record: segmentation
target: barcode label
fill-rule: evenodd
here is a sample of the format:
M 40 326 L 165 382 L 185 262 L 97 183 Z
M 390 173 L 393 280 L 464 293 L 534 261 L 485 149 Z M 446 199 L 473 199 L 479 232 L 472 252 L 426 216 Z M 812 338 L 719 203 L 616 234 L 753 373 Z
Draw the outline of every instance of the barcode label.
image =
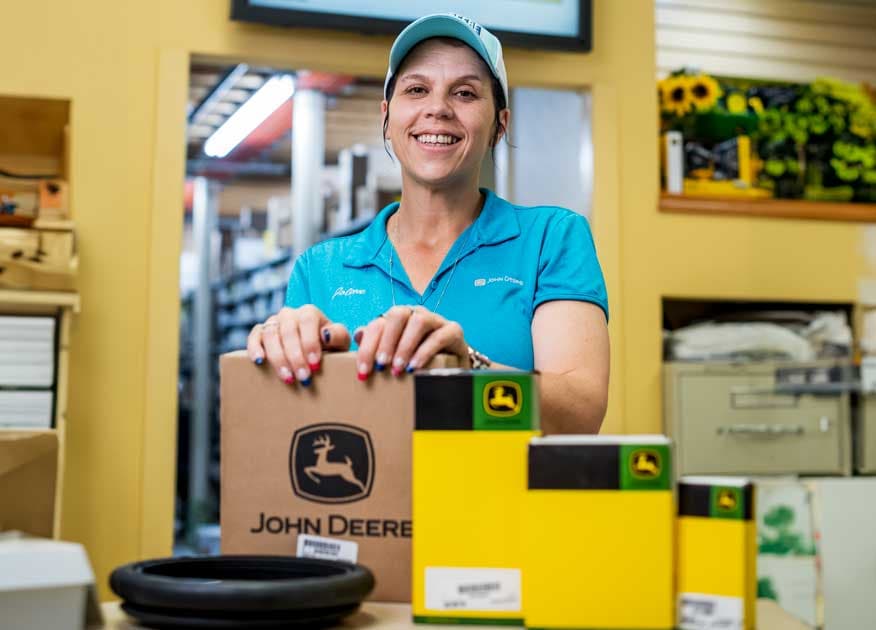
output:
M 741 598 L 692 593 L 679 593 L 679 629 L 684 630 L 742 630 L 744 617 L 743 608 L 743 602 Z
M 297 556 L 302 557 L 345 561 L 356 564 L 358 555 L 358 544 L 350 541 L 307 535 L 299 535 L 297 539 Z
M 508 611 L 519 612 L 521 608 L 521 573 L 519 569 L 465 568 L 427 567 L 425 571 L 425 600 L 427 609 L 437 611 L 459 610 L 474 611 Z

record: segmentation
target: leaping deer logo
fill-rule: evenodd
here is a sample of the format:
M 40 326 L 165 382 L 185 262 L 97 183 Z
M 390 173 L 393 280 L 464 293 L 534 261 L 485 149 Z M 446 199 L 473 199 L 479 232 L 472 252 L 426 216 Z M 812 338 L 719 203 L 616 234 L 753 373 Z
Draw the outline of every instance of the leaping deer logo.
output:
M 366 492 L 366 487 L 355 475 L 350 457 L 345 455 L 343 462 L 333 462 L 328 460 L 328 453 L 335 448 L 327 434 L 314 438 L 313 445 L 313 451 L 317 456 L 316 464 L 304 468 L 305 474 L 316 483 L 321 483 L 321 477 L 330 477 L 337 476 L 359 488 L 362 492 Z
M 656 452 L 645 450 L 637 451 L 632 454 L 630 463 L 632 472 L 635 477 L 644 478 L 654 478 L 659 476 L 661 470 L 660 459 Z
M 717 501 L 717 506 L 719 510 L 731 512 L 735 510 L 737 506 L 737 497 L 735 491 L 728 489 L 721 489 L 718 494 Z
M 489 415 L 503 417 L 513 416 L 519 413 L 522 408 L 522 391 L 520 385 L 512 381 L 495 381 L 488 384 L 484 389 L 483 396 L 484 410 Z

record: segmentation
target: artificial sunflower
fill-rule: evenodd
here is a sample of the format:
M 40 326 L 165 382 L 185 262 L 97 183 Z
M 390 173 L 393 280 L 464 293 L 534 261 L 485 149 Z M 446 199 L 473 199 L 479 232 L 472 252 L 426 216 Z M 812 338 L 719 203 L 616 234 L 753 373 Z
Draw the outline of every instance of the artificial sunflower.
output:
M 693 104 L 698 111 L 706 111 L 714 107 L 722 93 L 719 83 L 715 79 L 708 75 L 700 74 L 690 79 L 689 87 Z
M 682 116 L 690 112 L 693 107 L 693 102 L 690 87 L 691 82 L 690 78 L 682 75 L 668 77 L 660 82 L 660 86 L 662 105 L 663 110 L 677 116 Z

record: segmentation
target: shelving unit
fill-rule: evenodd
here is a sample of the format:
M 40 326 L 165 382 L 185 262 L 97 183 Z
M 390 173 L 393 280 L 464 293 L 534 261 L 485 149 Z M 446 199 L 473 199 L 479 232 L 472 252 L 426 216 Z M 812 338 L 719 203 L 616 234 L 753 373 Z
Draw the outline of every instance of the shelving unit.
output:
M 22 435 L 47 433 L 56 435 L 58 444 L 55 481 L 53 519 L 52 524 L 52 536 L 58 538 L 60 531 L 66 442 L 67 420 L 67 401 L 69 370 L 69 351 L 71 318 L 80 311 L 80 296 L 76 293 L 0 289 L 0 315 L 52 315 L 57 317 L 57 347 L 56 362 L 54 426 L 48 429 L 30 429 L 0 428 L 0 431 Z
M 825 202 L 801 200 L 769 199 L 754 199 L 696 196 L 662 193 L 659 202 L 659 211 L 669 213 L 733 216 L 749 216 L 771 218 L 802 219 L 851 222 L 876 222 L 876 204 L 845 202 Z

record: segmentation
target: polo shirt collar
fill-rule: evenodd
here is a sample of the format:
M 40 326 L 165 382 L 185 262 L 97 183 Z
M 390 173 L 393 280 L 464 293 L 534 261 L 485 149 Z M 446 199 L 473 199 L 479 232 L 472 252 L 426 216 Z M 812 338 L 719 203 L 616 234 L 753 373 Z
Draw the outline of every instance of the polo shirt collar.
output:
M 497 196 L 490 190 L 481 187 L 480 191 L 486 195 L 483 209 L 473 227 L 474 231 L 468 241 L 468 245 L 465 252 L 460 252 L 459 256 L 464 256 L 483 245 L 494 245 L 520 236 L 520 225 L 513 205 Z M 344 266 L 363 267 L 377 263 L 380 254 L 388 240 L 386 227 L 388 219 L 398 210 L 399 203 L 395 202 L 388 205 L 379 212 L 365 230 L 353 237 L 355 241 L 344 262 Z

